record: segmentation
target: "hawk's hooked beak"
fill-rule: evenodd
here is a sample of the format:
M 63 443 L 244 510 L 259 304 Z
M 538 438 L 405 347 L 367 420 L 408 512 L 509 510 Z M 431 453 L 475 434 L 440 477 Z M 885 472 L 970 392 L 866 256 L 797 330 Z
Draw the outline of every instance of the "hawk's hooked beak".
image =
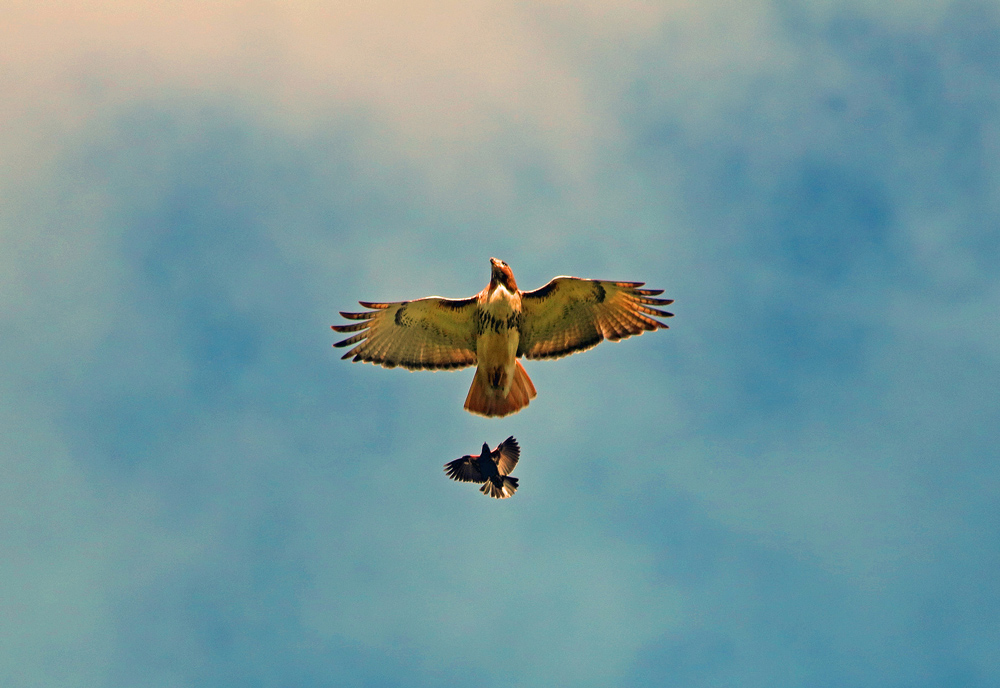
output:
M 491 275 L 490 292 L 498 285 L 503 285 L 508 291 L 513 292 L 517 290 L 517 287 L 510 269 L 503 261 L 495 258 L 491 258 Z
M 502 263 L 500 260 L 490 257 L 491 269 L 491 288 L 503 283 L 503 278 Z

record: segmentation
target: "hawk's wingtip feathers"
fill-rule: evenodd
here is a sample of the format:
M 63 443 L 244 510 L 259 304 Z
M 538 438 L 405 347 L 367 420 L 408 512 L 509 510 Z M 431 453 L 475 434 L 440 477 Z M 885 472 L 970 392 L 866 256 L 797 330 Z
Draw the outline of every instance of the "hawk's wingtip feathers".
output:
M 358 320 L 366 320 L 370 319 L 377 314 L 373 312 L 339 312 L 341 316 L 347 319 Z
M 647 307 L 640 307 L 636 309 L 641 313 L 648 315 L 656 316 L 666 318 L 673 317 L 673 313 L 653 308 Z
M 639 303 L 650 305 L 655 305 L 659 306 L 670 305 L 675 301 L 672 299 L 661 299 L 646 297 L 637 299 Z
M 336 343 L 333 346 L 338 348 L 347 346 L 353 344 L 362 340 L 367 337 L 367 332 L 362 332 L 352 336 Z
M 362 321 L 364 322 L 353 323 L 345 325 L 331 325 L 331 329 L 337 332 L 353 332 L 369 328 L 372 324 L 367 321 Z

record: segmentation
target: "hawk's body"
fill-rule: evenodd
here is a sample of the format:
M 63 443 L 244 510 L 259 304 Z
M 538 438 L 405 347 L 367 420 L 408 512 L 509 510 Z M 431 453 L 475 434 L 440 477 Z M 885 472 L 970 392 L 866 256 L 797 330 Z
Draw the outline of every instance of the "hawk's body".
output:
M 536 395 L 535 388 L 517 359 L 517 353 L 520 337 L 518 323 L 521 317 L 521 296 L 517 289 L 511 291 L 501 284 L 485 295 L 480 294 L 480 318 L 483 324 L 482 331 L 476 340 L 477 368 L 466 402 L 466 409 L 489 416 L 502 416 L 514 412 L 527 405 Z
M 482 483 L 481 492 L 494 498 L 501 499 L 512 496 L 518 487 L 518 479 L 510 475 L 519 460 L 519 445 L 512 435 L 498 445 L 496 449 L 490 450 L 488 444 L 484 443 L 480 456 L 467 455 L 445 464 L 444 470 L 451 479 L 464 482 Z
M 490 284 L 478 295 L 465 299 L 424 298 L 411 301 L 388 303 L 360 302 L 371 311 L 359 313 L 340 313 L 346 318 L 363 322 L 332 327 L 337 332 L 358 332 L 334 346 L 356 345 L 342 358 L 375 363 L 390 368 L 400 365 L 409 369 L 446 369 L 477 365 L 477 370 L 464 407 L 471 412 L 487 416 L 504 416 L 524 408 L 537 393 L 518 358 L 556 358 L 593 347 L 605 339 L 617 340 L 668 326 L 649 316 L 669 317 L 673 314 L 650 306 L 669 305 L 673 300 L 653 298 L 663 290 L 640 289 L 642 282 L 617 282 L 558 276 L 541 288 L 527 292 L 519 291 L 510 268 L 503 262 L 493 258 Z

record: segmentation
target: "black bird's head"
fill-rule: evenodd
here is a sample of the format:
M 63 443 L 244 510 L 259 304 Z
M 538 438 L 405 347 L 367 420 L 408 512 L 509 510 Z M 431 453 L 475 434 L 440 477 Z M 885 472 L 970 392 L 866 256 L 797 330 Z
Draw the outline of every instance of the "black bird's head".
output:
M 487 443 L 484 443 L 482 449 L 481 457 L 490 457 L 492 453 Z
M 489 291 L 491 292 L 499 285 L 504 286 L 506 290 L 512 293 L 517 292 L 517 285 L 510 267 L 503 261 L 495 258 L 491 258 L 491 277 Z

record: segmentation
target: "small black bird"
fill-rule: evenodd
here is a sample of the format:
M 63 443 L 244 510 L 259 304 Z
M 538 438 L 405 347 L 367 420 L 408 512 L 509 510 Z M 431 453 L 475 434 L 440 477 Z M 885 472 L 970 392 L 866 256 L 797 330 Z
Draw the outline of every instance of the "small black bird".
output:
M 512 496 L 518 487 L 518 479 L 509 475 L 518 462 L 520 450 L 516 440 L 512 435 L 498 445 L 496 449 L 490 450 L 488 444 L 484 443 L 481 455 L 477 456 L 467 455 L 445 464 L 444 470 L 451 479 L 464 482 L 484 483 L 479 490 L 485 494 L 498 499 L 502 499 Z

